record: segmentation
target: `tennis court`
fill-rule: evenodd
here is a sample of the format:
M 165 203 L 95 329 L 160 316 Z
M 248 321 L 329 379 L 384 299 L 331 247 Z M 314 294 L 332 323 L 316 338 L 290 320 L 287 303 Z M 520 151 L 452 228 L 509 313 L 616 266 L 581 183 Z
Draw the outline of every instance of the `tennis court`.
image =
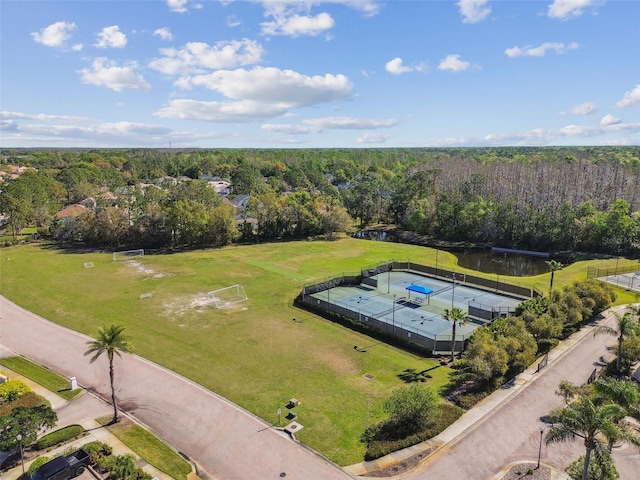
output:
M 475 288 L 464 283 L 464 274 L 457 275 L 455 284 L 450 280 L 428 277 L 404 271 L 390 271 L 376 276 L 377 287 L 364 285 L 354 286 L 340 286 L 316 293 L 314 297 L 356 313 L 360 321 L 366 322 L 373 319 L 391 326 L 393 332 L 397 329 L 440 340 L 451 339 L 451 322 L 444 319 L 443 310 L 457 307 L 470 314 L 472 319 L 473 306 L 489 311 L 513 311 L 521 300 L 495 292 Z M 482 322 L 458 326 L 456 340 L 465 340 Z
M 640 271 L 634 271 L 636 272 L 616 273 L 602 277 L 599 277 L 599 279 L 621 288 L 638 293 L 640 293 Z

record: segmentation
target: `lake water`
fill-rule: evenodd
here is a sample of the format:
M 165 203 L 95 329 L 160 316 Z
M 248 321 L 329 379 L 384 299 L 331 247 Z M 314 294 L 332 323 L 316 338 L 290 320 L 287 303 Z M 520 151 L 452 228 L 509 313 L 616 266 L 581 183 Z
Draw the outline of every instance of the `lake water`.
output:
M 458 264 L 463 267 L 487 273 L 492 273 L 498 275 L 521 276 L 531 276 L 550 272 L 546 262 L 550 258 L 528 256 L 519 254 L 511 254 L 499 253 L 488 250 L 468 250 L 463 252 L 450 252 L 458 257 Z

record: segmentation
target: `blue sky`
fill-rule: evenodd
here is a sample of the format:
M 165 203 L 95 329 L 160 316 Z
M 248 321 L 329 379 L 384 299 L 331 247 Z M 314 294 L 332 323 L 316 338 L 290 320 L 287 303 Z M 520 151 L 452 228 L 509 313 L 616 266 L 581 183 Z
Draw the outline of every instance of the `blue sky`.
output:
M 59 1 L 1 0 L 0 144 L 5 147 L 292 148 L 358 148 L 529 145 L 640 145 L 640 2 L 633 0 L 478 0 L 406 1 L 402 0 L 260 1 L 171 0 L 121 1 L 108 0 Z

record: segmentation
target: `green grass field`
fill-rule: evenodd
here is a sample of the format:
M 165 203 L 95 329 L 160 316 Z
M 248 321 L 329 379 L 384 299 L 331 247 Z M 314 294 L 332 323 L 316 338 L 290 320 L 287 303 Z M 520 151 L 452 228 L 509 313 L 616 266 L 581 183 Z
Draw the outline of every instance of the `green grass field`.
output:
M 295 410 L 305 429 L 296 437 L 342 466 L 363 460 L 364 446 L 358 439 L 366 426 L 380 418 L 382 402 L 403 383 L 399 376 L 408 371 L 421 371 L 437 365 L 434 360 L 423 358 L 383 344 L 292 306 L 292 301 L 305 283 L 344 273 L 358 273 L 360 269 L 393 259 L 434 265 L 436 251 L 425 247 L 344 238 L 336 241 L 307 241 L 241 246 L 164 255 L 147 255 L 137 264 L 112 262 L 111 253 L 69 253 L 50 247 L 32 244 L 2 249 L 0 292 L 20 305 L 55 322 L 91 336 L 101 324 L 125 324 L 136 348 L 136 353 L 188 377 L 227 398 L 268 421 L 276 423 L 276 410 L 294 396 L 303 403 Z M 200 305 L 203 293 L 239 283 L 244 287 L 250 299 L 232 308 L 218 310 Z M 616 259 L 577 263 L 555 273 L 555 287 L 585 278 L 587 265 L 612 266 Z M 432 376 L 425 385 L 439 388 L 447 382 L 448 370 L 442 366 L 429 372 Z M 549 273 L 535 277 L 512 279 L 548 291 Z M 440 250 L 438 262 L 443 268 L 454 266 L 456 257 Z M 353 345 L 367 346 L 367 354 L 354 351 Z M 362 377 L 366 373 L 376 376 L 372 381 Z M 93 262 L 94 268 L 84 268 L 86 262 Z M 138 298 L 148 292 L 152 298 Z M 621 303 L 635 300 L 621 297 Z
M 49 390 L 56 393 L 67 400 L 71 400 L 83 390 L 79 388 L 72 390 L 69 389 L 69 380 L 55 373 L 22 357 L 11 357 L 0 360 L 0 366 L 4 366 L 44 387 Z

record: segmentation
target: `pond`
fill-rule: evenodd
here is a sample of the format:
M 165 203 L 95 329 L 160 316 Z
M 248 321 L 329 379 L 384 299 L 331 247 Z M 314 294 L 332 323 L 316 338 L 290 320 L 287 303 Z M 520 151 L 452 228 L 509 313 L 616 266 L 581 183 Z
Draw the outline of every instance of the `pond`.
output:
M 500 253 L 489 250 L 468 250 L 464 251 L 451 251 L 457 257 L 459 266 L 487 273 L 492 273 L 497 275 L 520 276 L 532 276 L 549 272 L 549 268 L 546 262 L 549 258 L 540 257 L 517 254 L 510 254 Z

